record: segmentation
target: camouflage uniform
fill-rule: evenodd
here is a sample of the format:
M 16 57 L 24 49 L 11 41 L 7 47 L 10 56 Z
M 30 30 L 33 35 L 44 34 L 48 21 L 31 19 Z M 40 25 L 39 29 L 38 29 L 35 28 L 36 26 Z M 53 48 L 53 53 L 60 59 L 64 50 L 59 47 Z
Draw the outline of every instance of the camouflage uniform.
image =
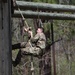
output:
M 45 49 L 46 45 L 46 38 L 44 34 L 45 33 L 38 33 L 32 38 L 31 39 L 28 43 L 30 43 L 29 46 L 25 47 L 27 48 L 22 48 L 21 52 L 22 50 L 22 53 L 29 53 L 34 55 L 38 55 L 41 54 L 44 49 Z

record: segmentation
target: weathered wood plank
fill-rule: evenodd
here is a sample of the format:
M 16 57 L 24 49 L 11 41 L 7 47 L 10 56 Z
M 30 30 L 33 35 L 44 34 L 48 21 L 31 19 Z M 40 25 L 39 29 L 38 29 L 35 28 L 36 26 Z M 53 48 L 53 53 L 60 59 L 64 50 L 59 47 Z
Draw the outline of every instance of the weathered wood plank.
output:
M 11 54 L 11 50 L 12 52 L 11 47 L 11 43 L 10 32 L 11 32 L 10 29 L 11 31 L 10 27 L 11 29 L 10 24 L 10 18 L 11 20 L 10 15 L 10 0 L 8 0 L 7 3 L 0 2 L 0 75 L 12 75 L 12 64 L 11 57 L 12 59 Z
M 43 12 L 39 12 L 27 11 L 21 11 L 25 18 L 38 18 L 39 17 L 41 19 L 48 19 L 61 20 L 75 20 L 75 15 L 73 14 L 69 14 L 57 13 L 51 13 Z M 13 17 L 19 17 L 17 18 L 21 17 L 21 13 L 19 11 L 15 11 Z
M 57 11 L 70 12 L 75 12 L 75 6 L 71 5 L 64 5 L 56 4 L 42 3 L 30 2 L 20 1 L 16 1 L 16 4 L 15 9 L 19 8 L 17 7 L 18 5 L 21 10 L 38 10 L 51 11 Z
M 1 57 L 2 49 L 0 46 L 0 71 L 0 75 L 1 75 L 1 71 L 2 71 L 1 67 L 2 63 L 1 62 Z M 0 13 L 0 25 L 1 23 L 0 27 L 0 40 L 1 42 L 1 25 L 2 25 L 1 22 L 2 24 L 1 19 L 2 15 L 1 17 L 1 12 Z M 0 4 L 0 11 L 1 11 L 1 2 Z M 1 46 L 2 46 L 2 45 L 0 41 L 0 45 Z

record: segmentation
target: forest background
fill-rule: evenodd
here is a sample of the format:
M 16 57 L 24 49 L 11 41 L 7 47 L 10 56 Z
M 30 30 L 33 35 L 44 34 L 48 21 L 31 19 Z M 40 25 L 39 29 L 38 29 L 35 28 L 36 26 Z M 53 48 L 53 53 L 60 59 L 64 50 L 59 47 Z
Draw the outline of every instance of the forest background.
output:
M 54 32 L 54 41 L 59 40 L 59 41 L 54 43 L 55 47 L 54 46 L 55 50 L 55 56 L 56 70 L 56 74 L 59 75 L 75 75 L 75 58 L 74 60 L 75 54 L 75 21 L 73 20 L 74 21 L 70 20 L 52 20 Z M 34 66 L 35 70 L 34 71 L 35 75 L 53 75 L 54 70 L 53 69 L 53 59 L 52 50 L 51 46 L 50 46 L 48 54 L 45 56 L 44 57 L 44 61 L 43 61 L 44 63 L 41 69 L 40 69 L 39 67 L 39 60 L 41 60 L 36 57 L 32 58 L 34 59 L 33 63 L 34 61 Z M 15 67 L 12 65 L 12 75 L 31 75 L 31 73 L 30 68 L 31 68 L 30 64 L 31 60 L 30 57 L 32 56 L 23 56 L 20 63 Z M 22 41 L 22 39 L 20 27 L 20 24 L 22 24 L 21 20 L 19 19 L 21 18 L 12 18 L 12 44 L 18 43 L 24 41 L 28 40 L 27 39 L 27 38 L 26 34 L 23 39 Z M 74 5 L 75 5 L 75 0 L 18 0 L 21 1 L 37 2 L 47 3 L 54 4 Z M 45 34 L 47 38 L 47 44 L 50 45 L 52 41 L 51 36 L 52 35 L 51 32 L 51 20 L 45 20 L 41 23 L 43 24 Z M 34 33 L 34 35 L 36 31 L 35 26 L 35 20 L 33 19 L 26 19 L 27 22 L 29 26 L 31 26 Z M 19 51 L 19 49 L 12 51 L 12 59 L 15 60 Z M 63 13 L 67 13 L 67 14 L 69 13 L 65 12 Z M 41 74 L 40 71 L 40 70 L 41 70 Z

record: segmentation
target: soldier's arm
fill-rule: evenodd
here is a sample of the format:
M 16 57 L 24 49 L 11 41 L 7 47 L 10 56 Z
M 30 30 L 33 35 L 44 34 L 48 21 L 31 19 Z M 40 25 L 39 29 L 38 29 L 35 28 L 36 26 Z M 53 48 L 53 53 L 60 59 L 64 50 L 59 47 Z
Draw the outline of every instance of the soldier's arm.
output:
M 28 32 L 28 33 L 31 39 L 32 37 L 33 39 L 33 33 L 30 29 Z
M 31 40 L 32 43 L 36 43 L 39 39 L 39 34 L 36 34 Z
M 23 27 L 25 32 L 28 32 L 28 28 Z

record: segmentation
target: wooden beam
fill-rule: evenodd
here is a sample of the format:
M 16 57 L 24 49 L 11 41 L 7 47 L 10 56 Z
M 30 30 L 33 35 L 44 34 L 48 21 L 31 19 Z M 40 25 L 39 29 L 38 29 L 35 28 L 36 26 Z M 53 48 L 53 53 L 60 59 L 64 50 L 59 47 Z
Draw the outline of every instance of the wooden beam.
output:
M 73 14 L 69 14 L 57 13 L 52 13 L 40 12 L 27 11 L 21 11 L 25 18 L 38 18 L 39 17 L 41 19 L 48 19 L 61 20 L 75 20 L 75 15 Z M 21 15 L 19 11 L 15 11 L 13 17 L 16 17 L 21 18 Z
M 17 9 L 19 5 L 19 8 L 22 10 L 37 10 L 50 11 L 55 11 L 68 12 L 75 12 L 75 6 L 71 5 L 64 5 L 56 4 L 42 3 L 30 2 L 20 1 L 16 1 L 16 6 L 13 8 Z

